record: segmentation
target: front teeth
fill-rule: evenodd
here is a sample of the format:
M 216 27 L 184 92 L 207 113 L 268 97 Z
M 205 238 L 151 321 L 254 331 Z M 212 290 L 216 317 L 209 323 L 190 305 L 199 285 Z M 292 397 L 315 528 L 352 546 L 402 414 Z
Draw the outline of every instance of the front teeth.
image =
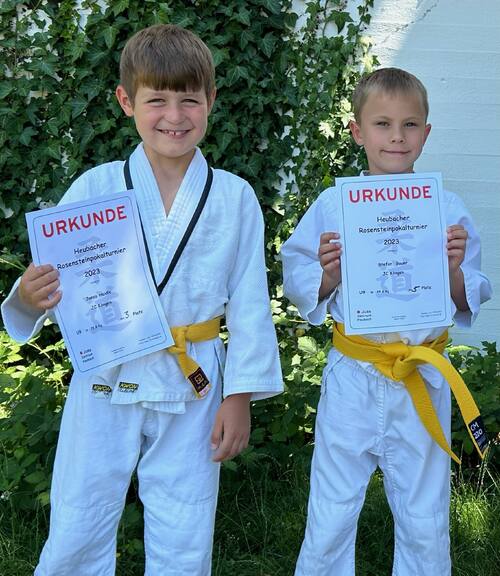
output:
M 166 130 L 162 130 L 162 132 L 169 135 L 173 135 L 174 137 L 184 133 L 186 131 L 180 131 Z

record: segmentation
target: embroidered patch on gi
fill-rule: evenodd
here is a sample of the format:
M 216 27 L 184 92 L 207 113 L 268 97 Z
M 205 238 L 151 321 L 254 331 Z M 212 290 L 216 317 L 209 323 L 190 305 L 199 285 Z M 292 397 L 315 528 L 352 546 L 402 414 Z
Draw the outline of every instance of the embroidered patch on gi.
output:
M 139 386 L 137 383 L 121 382 L 120 382 L 118 387 L 121 392 L 129 393 L 133 393 L 136 392 Z
M 112 393 L 112 389 L 109 385 L 99 384 L 93 384 L 92 387 L 92 392 L 95 397 L 100 398 L 108 398 Z
M 208 391 L 210 383 L 207 377 L 201 368 L 198 368 L 195 372 L 188 376 L 188 378 L 196 392 L 200 396 L 204 396 Z
M 488 444 L 488 439 L 484 425 L 481 416 L 479 416 L 469 423 L 468 426 L 481 452 L 483 454 Z

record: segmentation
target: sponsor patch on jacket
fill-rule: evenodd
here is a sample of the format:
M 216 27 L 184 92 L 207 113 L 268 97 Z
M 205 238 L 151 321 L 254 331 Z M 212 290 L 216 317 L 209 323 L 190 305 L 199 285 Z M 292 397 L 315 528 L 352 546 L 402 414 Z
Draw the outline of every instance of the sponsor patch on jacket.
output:
M 137 383 L 124 382 L 120 382 L 118 387 L 119 391 L 126 393 L 132 393 L 136 392 L 139 386 Z
M 93 384 L 92 387 L 92 393 L 95 397 L 100 398 L 108 398 L 112 393 L 112 389 L 109 385 L 101 384 Z

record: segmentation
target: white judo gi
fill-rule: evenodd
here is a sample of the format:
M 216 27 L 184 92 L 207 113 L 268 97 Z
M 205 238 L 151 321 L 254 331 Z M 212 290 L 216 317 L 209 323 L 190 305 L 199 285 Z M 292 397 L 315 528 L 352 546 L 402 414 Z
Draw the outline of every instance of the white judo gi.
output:
M 213 386 L 205 398 L 197 400 L 174 355 L 162 350 L 92 376 L 73 376 L 63 414 L 52 481 L 50 531 L 35 576 L 113 576 L 115 569 L 116 532 L 131 476 L 137 465 L 140 497 L 144 505 L 145 527 L 146 576 L 206 576 L 210 574 L 213 528 L 217 497 L 219 465 L 213 462 L 209 438 L 221 397 L 251 391 L 253 400 L 269 397 L 283 391 L 276 337 L 270 311 L 264 255 L 262 213 L 252 188 L 243 179 L 222 170 L 214 170 L 213 184 L 199 220 L 160 299 L 171 327 L 198 323 L 223 315 L 230 335 L 226 353 L 220 338 L 188 344 L 188 354 L 200 365 Z M 130 157 L 130 171 L 157 282 L 161 281 L 197 205 L 207 177 L 208 165 L 197 148 L 167 217 L 154 175 L 141 143 Z M 60 202 L 64 203 L 125 191 L 124 162 L 118 161 L 95 167 L 77 179 Z M 39 331 L 47 316 L 31 316 L 20 304 L 16 283 L 1 309 L 8 333 L 19 342 L 28 340 Z M 121 381 L 135 386 L 120 386 Z
M 449 576 L 451 572 L 449 549 L 449 524 L 450 470 L 449 457 L 428 434 L 416 413 L 409 394 L 402 383 L 385 378 L 372 364 L 348 358 L 332 347 L 323 376 L 322 389 L 317 415 L 306 532 L 295 572 L 296 576 L 352 576 L 355 571 L 355 543 L 357 523 L 371 475 L 378 465 L 384 473 L 384 486 L 395 524 L 394 576 Z M 339 216 L 333 188 L 323 192 L 308 210 L 281 251 L 284 271 L 284 294 L 296 305 L 302 317 L 314 325 L 322 324 L 328 311 L 336 321 L 343 322 L 342 285 L 328 298 L 318 303 L 318 293 L 322 276 L 318 253 L 321 233 L 340 231 Z M 458 312 L 452 301 L 455 324 L 469 326 L 477 315 L 481 303 L 491 298 L 491 288 L 488 280 L 480 271 L 480 241 L 462 201 L 455 194 L 444 191 L 444 201 L 447 225 L 462 224 L 468 232 L 465 258 L 462 267 L 470 312 Z M 426 383 L 440 422 L 449 443 L 451 411 L 449 386 L 435 368 L 425 363 L 418 368 Z M 444 332 L 444 328 L 369 335 L 364 336 L 379 343 L 400 341 L 414 346 L 432 340 Z

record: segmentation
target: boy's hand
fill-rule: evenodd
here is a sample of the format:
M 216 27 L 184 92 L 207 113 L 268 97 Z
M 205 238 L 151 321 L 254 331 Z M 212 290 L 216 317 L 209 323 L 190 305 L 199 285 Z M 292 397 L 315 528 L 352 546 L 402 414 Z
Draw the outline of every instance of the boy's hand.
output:
M 447 246 L 450 281 L 450 288 L 451 296 L 458 310 L 463 311 L 467 311 L 470 309 L 467 300 L 465 289 L 464 275 L 460 267 L 464 259 L 465 254 L 466 242 L 469 235 L 462 225 L 457 225 L 448 226 L 447 233 Z
M 462 225 L 457 225 L 448 226 L 447 233 L 447 248 L 449 267 L 450 275 L 452 275 L 458 270 L 464 259 L 465 254 L 466 242 L 469 235 Z
M 322 234 L 321 233 L 318 255 L 321 266 L 323 270 L 323 274 L 319 291 L 319 299 L 322 300 L 331 294 L 335 288 L 340 283 L 341 277 L 340 258 L 342 250 L 341 244 L 337 241 L 341 236 L 336 232 L 327 232 Z
M 218 462 L 230 459 L 236 456 L 246 448 L 248 444 L 250 433 L 250 403 L 251 393 L 242 393 L 228 396 L 222 403 L 216 415 L 215 423 L 211 435 L 211 446 L 214 451 L 213 461 Z
M 50 265 L 46 265 L 36 266 L 31 263 L 22 276 L 19 286 L 19 295 L 22 303 L 28 307 L 42 312 L 57 305 L 62 297 L 61 291 L 57 290 L 60 284 L 58 271 Z

